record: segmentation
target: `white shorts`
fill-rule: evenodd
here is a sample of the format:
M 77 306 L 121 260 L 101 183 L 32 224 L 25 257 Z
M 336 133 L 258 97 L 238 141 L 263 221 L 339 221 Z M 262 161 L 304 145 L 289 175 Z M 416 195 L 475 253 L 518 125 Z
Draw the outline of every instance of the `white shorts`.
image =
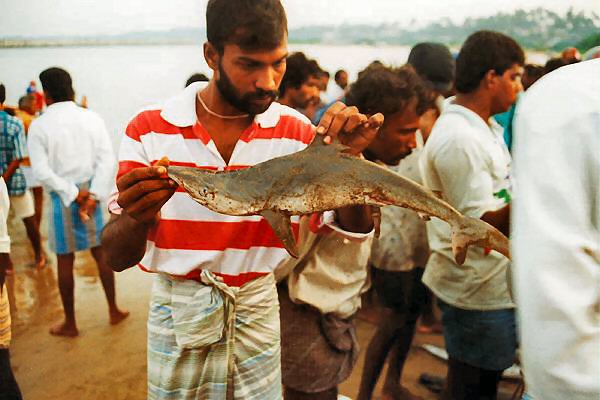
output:
M 10 196 L 10 202 L 15 216 L 20 219 L 23 219 L 31 217 L 35 215 L 35 211 L 33 197 L 30 191 L 28 189 L 23 195 L 15 196 Z

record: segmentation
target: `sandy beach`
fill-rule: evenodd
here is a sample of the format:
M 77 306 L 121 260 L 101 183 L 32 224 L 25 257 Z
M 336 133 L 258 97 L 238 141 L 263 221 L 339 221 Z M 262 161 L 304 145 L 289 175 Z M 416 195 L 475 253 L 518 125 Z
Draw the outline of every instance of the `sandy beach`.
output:
M 12 254 L 15 271 L 7 280 L 13 312 L 13 339 L 11 347 L 12 364 L 25 400 L 141 400 L 146 398 L 146 327 L 147 307 L 153 276 L 134 268 L 116 275 L 117 299 L 120 306 L 132 314 L 119 325 L 111 326 L 108 320 L 108 310 L 95 265 L 88 251 L 76 254 L 75 274 L 77 319 L 80 335 L 76 338 L 57 338 L 48 333 L 49 328 L 62 318 L 62 309 L 56 281 L 56 263 L 54 255 L 49 254 L 50 265 L 41 271 L 32 267 L 33 256 L 21 221 L 10 220 L 9 229 L 13 243 Z M 426 399 L 438 399 L 437 395 L 418 384 L 418 377 L 423 372 L 443 376 L 446 370 L 446 364 L 418 347 L 423 342 L 443 346 L 442 335 L 417 335 L 406 364 L 403 383 L 412 391 Z M 367 308 L 362 310 L 358 320 L 358 336 L 361 347 L 361 357 L 351 376 L 340 387 L 340 393 L 354 399 L 359 387 L 365 349 L 375 329 L 376 311 Z M 516 387 L 515 382 L 503 381 L 498 399 L 510 399 Z M 381 378 L 374 399 L 380 399 Z M 45 227 L 42 231 L 45 238 Z

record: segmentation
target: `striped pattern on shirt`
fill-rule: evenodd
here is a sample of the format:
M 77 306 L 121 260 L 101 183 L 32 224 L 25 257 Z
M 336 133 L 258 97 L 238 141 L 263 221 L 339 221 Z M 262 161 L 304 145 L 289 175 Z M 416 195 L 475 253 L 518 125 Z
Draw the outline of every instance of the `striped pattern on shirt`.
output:
M 229 216 L 216 213 L 198 204 L 185 192 L 179 189 L 162 208 L 160 221 L 149 233 L 146 253 L 139 265 L 144 270 L 194 278 L 199 277 L 200 269 L 207 269 L 224 277 L 229 285 L 238 286 L 252 279 L 274 270 L 289 255 L 266 221 L 261 216 Z M 172 117 L 176 110 L 163 108 L 142 111 L 128 125 L 120 150 L 119 177 L 135 168 L 152 165 L 163 157 L 168 157 L 172 165 L 190 166 L 215 170 L 231 170 L 245 168 L 270 159 L 303 150 L 314 138 L 314 130 L 308 119 L 292 109 L 274 102 L 266 112 L 256 117 L 254 122 L 245 130 L 237 144 L 228 165 L 223 160 L 209 134 L 197 120 L 194 108 L 189 107 L 181 112 L 195 113 L 184 118 Z M 188 87 L 181 96 L 188 96 L 192 105 L 198 88 Z M 190 126 L 180 126 L 182 121 L 197 121 Z M 298 219 L 292 221 L 294 230 L 298 231 Z

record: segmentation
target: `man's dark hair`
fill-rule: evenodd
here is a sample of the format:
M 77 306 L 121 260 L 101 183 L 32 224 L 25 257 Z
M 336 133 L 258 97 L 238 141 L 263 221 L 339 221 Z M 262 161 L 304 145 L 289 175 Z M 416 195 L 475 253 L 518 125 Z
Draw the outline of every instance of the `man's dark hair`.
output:
M 342 73 L 346 73 L 346 74 L 348 73 L 344 70 L 343 69 L 336 71 L 336 72 L 334 76 L 334 80 L 337 82 L 339 79 Z
M 201 73 L 194 73 L 194 74 L 190 76 L 186 82 L 186 87 L 195 82 L 207 82 L 210 80 L 209 79 L 205 74 Z
M 423 81 L 411 66 L 407 65 L 399 68 L 393 68 L 380 65 L 371 65 L 359 73 L 357 81 L 352 84 L 346 98 L 347 105 L 357 107 L 361 113 L 371 115 L 379 112 L 387 116 L 403 111 L 411 101 L 416 101 L 416 111 L 419 116 L 433 106 L 433 96 L 426 87 Z
M 557 58 L 552 58 L 548 60 L 544 66 L 544 74 L 547 74 L 554 71 L 555 70 L 564 66 L 568 64 L 560 57 L 555 57 Z
M 524 65 L 524 52 L 515 40 L 501 33 L 492 31 L 479 31 L 470 35 L 463 45 L 456 61 L 456 88 L 459 93 L 470 93 L 476 90 L 487 72 L 493 70 L 498 74 L 502 74 L 514 65 Z
M 297 89 L 311 77 L 318 77 L 318 76 L 322 70 L 321 69 L 316 61 L 307 58 L 303 52 L 297 52 L 290 55 L 286 58 L 286 71 L 283 77 L 279 88 L 280 96 L 284 96 L 287 89 L 292 88 Z
M 53 102 L 72 101 L 74 100 L 74 91 L 72 87 L 72 79 L 68 72 L 61 68 L 56 67 L 52 67 L 41 72 L 39 76 L 44 92 L 50 96 Z
M 3 104 L 5 102 L 6 98 L 6 90 L 4 85 L 2 84 L 0 84 L 0 104 Z
M 207 39 L 219 52 L 223 52 L 226 43 L 234 44 L 246 50 L 265 49 L 274 49 L 283 41 L 287 34 L 287 19 L 284 9 L 279 0 L 209 0 L 206 13 Z
M 18 104 L 18 108 L 21 109 L 22 109 L 28 105 L 29 104 L 30 105 L 35 103 L 35 98 L 33 94 L 31 93 L 29 93 L 19 98 Z

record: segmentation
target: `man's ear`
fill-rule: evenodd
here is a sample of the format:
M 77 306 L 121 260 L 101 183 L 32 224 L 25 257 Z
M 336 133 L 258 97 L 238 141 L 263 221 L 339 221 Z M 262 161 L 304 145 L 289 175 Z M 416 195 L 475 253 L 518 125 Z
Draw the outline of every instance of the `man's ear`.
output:
M 484 85 L 487 89 L 494 87 L 496 82 L 496 77 L 497 79 L 498 75 L 495 70 L 490 70 L 485 73 L 483 80 L 484 81 Z
M 221 55 L 215 47 L 209 42 L 205 42 L 203 46 L 204 57 L 207 64 L 213 71 L 217 71 Z

